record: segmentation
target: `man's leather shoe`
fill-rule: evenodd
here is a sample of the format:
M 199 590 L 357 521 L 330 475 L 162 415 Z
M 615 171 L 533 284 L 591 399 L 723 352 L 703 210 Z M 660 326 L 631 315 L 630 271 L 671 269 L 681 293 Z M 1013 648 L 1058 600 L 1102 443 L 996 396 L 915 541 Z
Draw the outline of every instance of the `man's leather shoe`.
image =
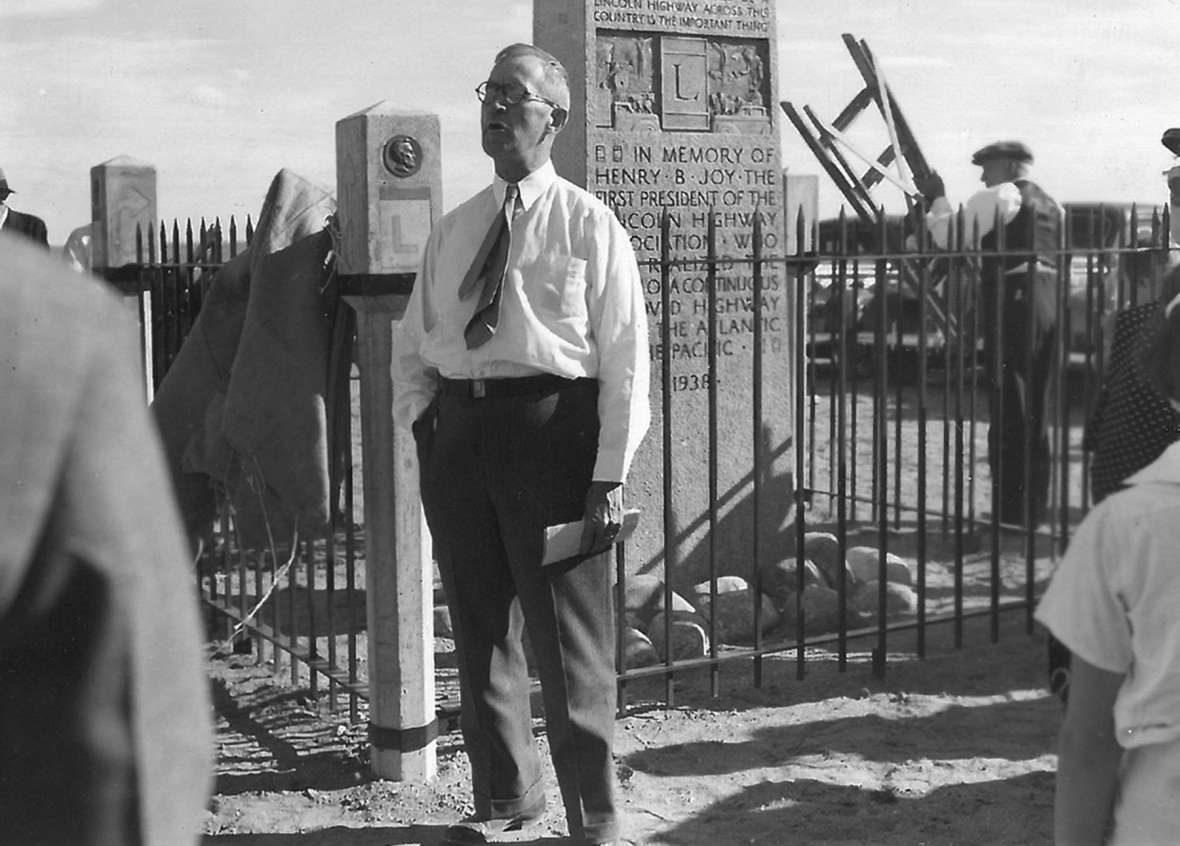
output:
M 546 799 L 542 793 L 538 802 L 509 818 L 491 818 L 474 815 L 446 828 L 439 846 L 476 846 L 493 842 L 492 838 L 504 832 L 517 831 L 537 821 L 543 814 L 546 808 Z
M 489 843 L 488 836 L 490 832 L 486 821 L 462 821 L 446 828 L 440 841 L 440 846 L 476 846 Z

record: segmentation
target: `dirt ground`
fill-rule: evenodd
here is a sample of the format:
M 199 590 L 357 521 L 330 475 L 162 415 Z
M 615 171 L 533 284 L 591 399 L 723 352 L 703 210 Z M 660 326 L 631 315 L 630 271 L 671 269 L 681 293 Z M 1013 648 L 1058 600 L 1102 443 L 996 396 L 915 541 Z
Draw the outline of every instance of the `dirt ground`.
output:
M 625 831 L 636 844 L 1028 844 L 1051 842 L 1054 746 L 1062 706 L 1046 692 L 1044 635 L 1027 632 L 1024 611 L 1002 615 L 995 645 L 987 617 L 968 620 L 961 650 L 955 650 L 949 623 L 928 628 L 925 659 L 917 659 L 913 633 L 889 633 L 886 675 L 874 678 L 869 657 L 876 640 L 857 641 L 843 672 L 821 653 L 808 654 L 806 678 L 797 681 L 795 653 L 764 659 L 762 687 L 753 687 L 750 661 L 723 667 L 720 697 L 710 698 L 707 670 L 675 681 L 673 708 L 664 706 L 662 679 L 629 685 L 627 712 L 617 722 L 616 758 Z M 456 732 L 446 733 L 438 741 L 438 779 L 428 786 L 370 779 L 363 723 L 350 726 L 347 714 L 327 714 L 306 690 L 290 689 L 247 656 L 219 655 L 210 661 L 218 713 L 218 780 L 205 825 L 205 846 L 383 846 L 436 843 L 444 827 L 467 811 L 469 769 Z M 538 824 L 515 836 L 515 843 L 563 844 L 564 820 L 551 767 L 546 772 L 549 811 Z M 538 721 L 537 745 L 547 745 Z
M 843 673 L 830 654 L 808 652 L 805 679 L 797 680 L 795 653 L 765 658 L 761 687 L 755 688 L 750 660 L 725 664 L 720 673 L 720 697 L 712 698 L 707 670 L 675 678 L 673 707 L 665 707 L 662 679 L 628 685 L 626 713 L 616 723 L 616 757 L 625 834 L 635 843 L 676 846 L 762 844 L 888 844 L 892 846 L 1051 843 L 1054 745 L 1062 707 L 1046 690 L 1044 635 L 1028 632 L 1023 610 L 1001 616 L 995 644 L 987 617 L 969 618 L 963 629 L 963 649 L 954 649 L 954 629 L 946 622 L 928 627 L 925 658 L 918 659 L 913 632 L 889 632 L 885 677 L 875 678 L 871 666 L 872 638 L 853 641 Z M 308 692 L 248 656 L 214 654 L 210 663 L 218 715 L 218 774 L 202 846 L 431 846 L 447 825 L 469 811 L 469 770 L 457 730 L 439 736 L 437 781 L 429 785 L 381 781 L 369 777 L 364 713 L 352 725 L 346 709 L 334 714 Z M 535 731 L 545 761 L 549 810 L 538 824 L 513 836 L 516 843 L 560 846 L 566 826 L 539 719 Z M 986 603 L 991 564 L 979 549 L 963 564 L 968 607 Z M 1025 576 L 1020 543 L 1005 551 L 999 577 L 1005 600 L 1022 597 Z M 950 576 L 933 563 L 928 570 L 930 613 L 949 610 Z M 901 459 L 903 483 L 911 486 L 916 450 L 911 438 Z M 454 666 L 440 638 L 435 663 L 441 668 Z M 940 456 L 932 449 L 931 479 L 940 477 Z M 1048 576 L 1039 548 L 1037 581 Z M 895 542 L 889 549 L 912 558 L 913 551 Z M 980 485 L 977 507 L 987 510 Z M 362 635 L 359 661 L 367 658 Z

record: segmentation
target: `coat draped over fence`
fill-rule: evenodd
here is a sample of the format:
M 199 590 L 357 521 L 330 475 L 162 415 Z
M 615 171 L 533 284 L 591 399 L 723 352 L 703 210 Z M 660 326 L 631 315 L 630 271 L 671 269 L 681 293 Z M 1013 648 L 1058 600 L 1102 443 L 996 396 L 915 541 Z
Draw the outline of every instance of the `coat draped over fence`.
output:
M 216 488 L 222 485 L 235 512 L 235 523 L 246 546 L 259 546 L 291 539 L 293 529 L 322 530 L 328 525 L 332 501 L 329 475 L 328 402 L 334 326 L 339 298 L 329 284 L 331 240 L 327 222 L 336 209 L 333 195 L 286 169 L 272 180 L 250 246 L 222 267 L 211 282 L 196 322 L 156 393 L 153 408 L 162 435 L 181 510 L 191 538 L 200 537 L 212 523 L 217 511 Z

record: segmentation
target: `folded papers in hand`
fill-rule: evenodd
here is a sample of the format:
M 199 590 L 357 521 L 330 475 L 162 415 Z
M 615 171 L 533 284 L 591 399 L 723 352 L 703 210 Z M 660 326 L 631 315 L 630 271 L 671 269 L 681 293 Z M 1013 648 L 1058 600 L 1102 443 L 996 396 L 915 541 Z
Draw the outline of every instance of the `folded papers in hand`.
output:
M 584 522 L 583 520 L 546 527 L 545 548 L 542 564 L 546 565 L 566 560 L 581 555 L 580 550 Z M 621 527 L 617 535 L 609 544 L 591 550 L 584 555 L 589 556 L 603 552 L 611 546 L 625 541 L 634 531 L 638 523 L 640 509 L 626 509 L 624 513 Z

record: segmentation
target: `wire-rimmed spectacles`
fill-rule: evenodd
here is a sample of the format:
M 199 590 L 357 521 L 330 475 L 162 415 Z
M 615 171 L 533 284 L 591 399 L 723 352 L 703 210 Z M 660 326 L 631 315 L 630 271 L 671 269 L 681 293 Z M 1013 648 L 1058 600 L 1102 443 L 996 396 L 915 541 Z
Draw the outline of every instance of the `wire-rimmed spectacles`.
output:
M 488 80 L 476 87 L 475 92 L 479 102 L 485 102 L 489 100 L 501 102 L 509 106 L 514 106 L 526 100 L 534 100 L 542 102 L 556 109 L 563 109 L 560 105 L 552 100 L 535 93 L 519 83 L 500 83 Z

